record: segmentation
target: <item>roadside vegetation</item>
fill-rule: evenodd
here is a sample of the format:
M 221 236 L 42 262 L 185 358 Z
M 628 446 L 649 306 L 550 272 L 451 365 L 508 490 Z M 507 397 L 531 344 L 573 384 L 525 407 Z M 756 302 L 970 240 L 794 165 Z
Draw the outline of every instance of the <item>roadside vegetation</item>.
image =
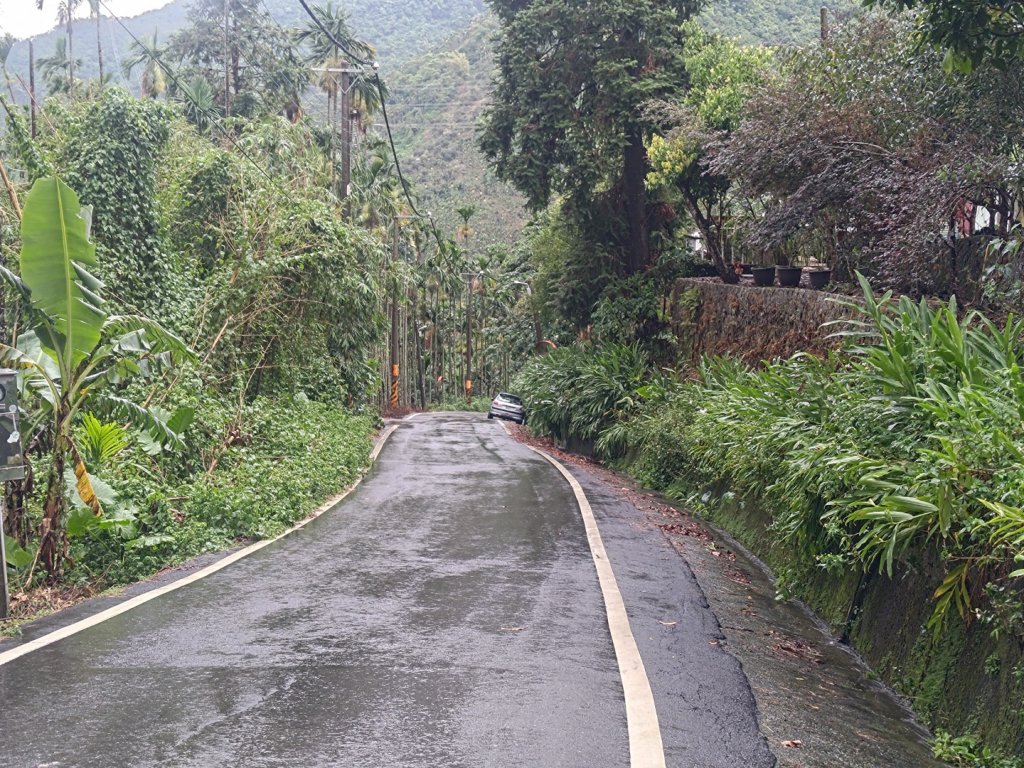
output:
M 187 17 L 176 3 L 174 34 L 133 36 L 124 62 L 64 25 L 53 52 L 40 57 L 34 109 L 20 80 L 7 73 L 0 198 L 4 364 L 19 368 L 26 480 L 6 484 L 5 543 L 18 606 L 47 589 L 97 590 L 131 581 L 189 557 L 279 532 L 351 482 L 364 467 L 379 414 L 419 408 L 484 409 L 497 390 L 517 390 L 528 400 L 531 428 L 596 454 L 741 531 L 756 508 L 783 595 L 814 596 L 843 583 L 822 606 L 841 634 L 853 630 L 863 585 L 913 572 L 928 583 L 904 608 L 931 617 L 906 645 L 944 656 L 946 667 L 889 670 L 929 722 L 942 727 L 935 753 L 960 765 L 1010 766 L 988 741 L 1010 752 L 1024 748 L 1024 613 L 1024 421 L 1021 125 L 1024 121 L 1023 4 L 898 0 L 869 0 L 865 13 L 828 17 L 825 39 L 810 43 L 820 19 L 804 2 L 599 0 L 583 5 L 554 0 L 489 0 L 490 14 L 431 52 L 426 49 L 483 6 L 475 0 L 423 3 L 383 45 L 412 44 L 390 87 L 371 63 L 379 53 L 331 2 L 296 20 L 284 0 L 194 0 Z M 733 359 L 690 360 L 678 328 L 678 278 L 699 276 L 735 284 L 746 265 L 827 266 L 835 293 L 857 318 L 826 330 L 845 339 L 835 353 L 745 365 Z M 991 700 L 1018 702 L 985 721 L 944 711 L 945 672 L 982 627 L 997 646 L 973 671 L 993 681 Z M 376 31 L 402 17 L 400 0 L 380 0 Z M 355 135 L 350 188 L 344 189 L 343 140 Z M 520 199 L 532 218 L 511 243 L 521 219 Z M 480 157 L 466 159 L 473 131 Z

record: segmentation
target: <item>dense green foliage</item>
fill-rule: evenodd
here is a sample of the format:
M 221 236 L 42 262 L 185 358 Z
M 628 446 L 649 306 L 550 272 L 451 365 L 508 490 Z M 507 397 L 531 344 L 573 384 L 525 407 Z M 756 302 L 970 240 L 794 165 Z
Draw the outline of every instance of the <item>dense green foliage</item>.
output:
M 1024 537 L 1024 454 L 1020 451 L 1024 388 L 1020 322 L 998 327 L 975 313 L 959 318 L 955 304 L 938 308 L 886 296 L 876 300 L 865 283 L 864 320 L 845 326 L 852 339 L 847 357 L 823 359 L 801 356 L 754 371 L 728 361 L 707 361 L 697 382 L 680 383 L 648 373 L 633 348 L 607 347 L 591 351 L 567 349 L 526 366 L 519 380 L 536 429 L 594 442 L 605 456 L 630 456 L 638 476 L 655 488 L 666 489 L 698 503 L 707 488 L 758 498 L 772 510 L 776 533 L 824 568 L 854 567 L 891 573 L 897 565 L 939 555 L 949 570 L 936 592 L 935 627 L 956 610 L 966 622 L 973 618 L 972 600 L 984 585 L 1024 576 Z M 1003 630 L 1024 637 L 1024 624 L 1013 618 Z
M 648 141 L 649 171 L 646 184 L 652 192 L 659 191 L 669 203 L 687 212 L 686 225 L 694 225 L 700 234 L 705 251 L 724 280 L 736 280 L 732 265 L 739 255 L 734 252 L 736 214 L 743 201 L 734 194 L 732 179 L 727 175 L 708 172 L 708 145 L 720 143 L 741 124 L 748 99 L 762 87 L 772 61 L 772 51 L 760 46 L 740 46 L 735 40 L 708 34 L 694 22 L 688 22 L 683 56 L 691 87 L 679 103 L 660 102 L 647 108 L 660 117 L 667 135 L 656 134 Z
M 968 74 L 945 75 L 938 53 L 914 43 L 912 24 L 906 19 L 870 16 L 837 28 L 827 44 L 793 53 L 748 101 L 740 125 L 714 147 L 708 168 L 732 181 L 734 193 L 746 198 L 746 215 L 736 223 L 748 252 L 826 262 L 848 280 L 855 269 L 867 273 L 876 285 L 913 293 L 956 294 L 969 301 L 979 299 L 986 268 L 1001 260 L 995 250 L 984 251 L 993 236 L 1009 236 L 1019 213 L 1012 205 L 1020 187 L 1019 130 L 1024 101 L 1019 68 L 999 71 L 987 66 Z
M 683 92 L 688 81 L 680 54 L 685 34 L 682 24 L 698 10 L 698 3 L 685 0 L 666 2 L 608 0 L 577 6 L 551 1 L 526 4 L 493 0 L 491 4 L 502 25 L 496 52 L 498 69 L 494 97 L 483 118 L 479 138 L 481 148 L 498 177 L 509 182 L 524 194 L 533 211 L 545 209 L 555 194 L 565 196 L 564 209 L 593 243 L 609 248 L 626 276 L 644 270 L 650 263 L 649 234 L 652 228 L 644 182 L 648 164 L 643 143 L 652 127 L 639 108 L 649 100 L 670 98 Z M 597 258 L 591 260 L 596 269 L 602 266 Z
M 32 307 L 5 302 L 7 327 L 19 329 L 18 350 L 7 348 L 8 359 L 27 371 L 21 393 L 25 409 L 24 443 L 37 473 L 9 488 L 6 532 L 20 569 L 13 583 L 28 587 L 45 572 L 52 581 L 66 571 L 64 535 L 70 538 L 74 579 L 136 579 L 158 565 L 240 538 L 265 535 L 298 518 L 349 481 L 364 463 L 373 418 L 347 416 L 341 408 L 362 409 L 373 392 L 375 344 L 381 333 L 380 282 L 385 250 L 379 240 L 341 220 L 331 181 L 331 161 L 312 126 L 272 117 L 234 122 L 234 135 L 226 147 L 212 141 L 170 104 L 135 99 L 121 89 L 107 88 L 93 97 L 51 101 L 42 116 L 40 136 L 14 144 L 15 162 L 62 175 L 92 207 L 92 230 L 79 218 L 70 259 L 85 295 L 95 306 L 100 343 L 77 342 L 73 354 L 62 347 L 66 332 L 47 329 L 66 315 L 34 270 L 32 221 L 48 219 L 27 201 L 24 206 L 24 245 L 13 239 L 5 243 L 5 261 L 21 245 L 21 273 Z M 162 321 L 190 343 L 195 354 L 149 319 L 134 318 L 134 312 Z M 162 498 L 174 498 L 175 517 L 159 511 Z M 64 475 L 65 453 L 75 475 Z M 77 502 L 64 490 L 78 485 Z M 11 126 L 20 126 L 20 115 L 12 110 Z M 63 207 L 74 218 L 75 204 Z
M 867 5 L 914 11 L 918 15 L 919 34 L 924 39 L 946 50 L 945 65 L 948 70 L 968 71 L 987 60 L 1003 67 L 1024 57 L 1024 3 L 1013 0 L 868 0 Z
M 173 563 L 204 553 L 220 550 L 238 541 L 275 536 L 351 484 L 365 467 L 375 419 L 369 416 L 349 416 L 332 405 L 302 399 L 259 399 L 239 410 L 212 402 L 200 408 L 201 418 L 190 431 L 191 454 L 170 462 L 157 462 L 137 446 L 118 453 L 104 468 L 116 495 L 115 508 L 131 512 L 131 522 L 114 530 L 88 526 L 72 538 L 72 555 L 75 565 L 68 578 L 87 582 L 127 583 Z M 226 446 L 224 434 L 231 436 Z

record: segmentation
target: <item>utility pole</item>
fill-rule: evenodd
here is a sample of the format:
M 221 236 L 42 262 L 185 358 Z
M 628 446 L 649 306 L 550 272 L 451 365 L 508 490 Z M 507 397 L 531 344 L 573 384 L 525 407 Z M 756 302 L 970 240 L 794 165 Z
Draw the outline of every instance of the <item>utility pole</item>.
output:
M 224 44 L 224 94 L 225 118 L 229 118 L 231 113 L 230 78 L 230 62 L 231 64 L 229 33 L 230 0 L 224 0 L 224 32 L 223 36 Z
M 399 356 L 399 324 L 398 301 L 399 294 L 397 286 L 397 280 L 395 280 L 391 293 L 391 303 L 390 314 L 391 324 L 390 355 L 391 373 L 390 406 L 392 410 L 398 408 L 400 371 Z M 393 224 L 393 236 L 391 258 L 391 262 L 393 266 L 398 263 L 399 247 L 399 229 L 400 223 L 397 216 Z
M 342 165 L 341 196 L 345 203 L 345 212 L 346 220 L 350 215 L 349 197 L 351 182 L 351 143 L 352 137 L 350 112 L 352 108 L 351 101 L 351 87 L 352 83 L 351 74 L 355 71 L 343 66 L 341 73 L 340 93 L 341 97 L 342 135 Z
M 350 206 L 348 201 L 351 185 L 351 149 L 353 132 L 352 127 L 352 120 L 359 113 L 353 109 L 351 94 L 354 83 L 352 75 L 360 73 L 360 69 L 344 66 L 333 68 L 317 67 L 311 71 L 339 76 L 339 92 L 336 98 L 340 100 L 341 132 L 341 156 L 342 174 L 340 192 L 340 197 L 345 203 L 345 215 L 347 219 L 350 214 Z M 329 114 L 328 123 L 333 123 Z M 333 135 L 334 125 L 331 125 Z
M 822 42 L 826 42 L 829 37 L 829 30 L 828 9 L 825 7 L 821 7 L 820 12 L 820 37 Z
M 29 87 L 30 117 L 31 135 L 34 140 L 36 137 L 36 113 L 37 109 L 36 102 L 35 73 L 34 44 L 29 39 Z

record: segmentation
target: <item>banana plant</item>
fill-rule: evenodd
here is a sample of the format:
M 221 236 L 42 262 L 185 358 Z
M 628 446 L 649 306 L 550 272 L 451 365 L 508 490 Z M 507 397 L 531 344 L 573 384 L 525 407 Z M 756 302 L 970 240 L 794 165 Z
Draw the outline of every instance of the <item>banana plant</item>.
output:
M 78 495 L 98 518 L 104 511 L 74 438 L 73 424 L 85 408 L 110 414 L 114 418 L 141 427 L 165 443 L 180 443 L 180 435 L 147 409 L 115 394 L 115 386 L 135 376 L 152 376 L 181 360 L 195 358 L 183 341 L 145 317 L 109 314 L 101 295 L 103 285 L 91 272 L 97 268 L 96 248 L 91 239 L 91 209 L 81 206 L 75 192 L 57 177 L 45 177 L 36 181 L 25 201 L 21 231 L 20 276 L 0 267 L 0 273 L 21 295 L 29 329 L 18 338 L 15 346 L 0 343 L 0 364 L 23 371 L 23 389 L 36 404 L 41 423 L 47 425 L 50 456 L 37 559 L 53 582 L 61 577 L 66 558 L 68 502 L 64 468 L 70 457 Z

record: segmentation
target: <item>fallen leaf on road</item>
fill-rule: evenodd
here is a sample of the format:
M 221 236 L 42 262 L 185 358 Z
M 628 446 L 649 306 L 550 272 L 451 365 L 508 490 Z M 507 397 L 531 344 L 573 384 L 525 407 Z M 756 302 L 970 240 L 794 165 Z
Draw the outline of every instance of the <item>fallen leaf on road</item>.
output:
M 802 746 L 802 742 L 799 740 L 787 740 L 781 742 L 782 746 L 788 748 L 797 748 Z
M 524 627 L 501 627 L 498 631 L 507 632 L 520 632 L 524 630 Z
M 663 625 L 667 627 L 676 626 L 678 622 L 674 621 L 663 621 L 659 620 L 658 623 Z

